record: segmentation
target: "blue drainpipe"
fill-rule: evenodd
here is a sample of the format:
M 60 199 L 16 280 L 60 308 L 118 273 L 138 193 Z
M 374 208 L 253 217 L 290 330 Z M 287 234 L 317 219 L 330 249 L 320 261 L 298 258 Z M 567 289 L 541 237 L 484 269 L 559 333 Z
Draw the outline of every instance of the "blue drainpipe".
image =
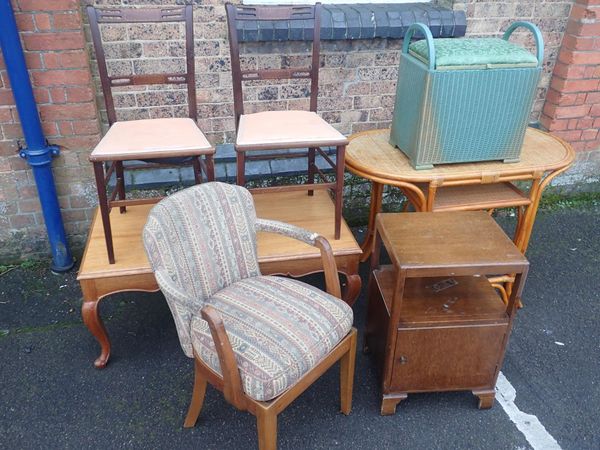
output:
M 51 249 L 52 255 L 51 270 L 57 272 L 65 272 L 73 267 L 74 262 L 68 246 L 56 191 L 51 165 L 52 157 L 59 154 L 58 147 L 49 145 L 44 137 L 36 105 L 13 11 L 10 0 L 0 0 L 0 43 L 22 127 L 27 147 L 20 150 L 20 156 L 28 161 L 32 169 L 36 183 Z

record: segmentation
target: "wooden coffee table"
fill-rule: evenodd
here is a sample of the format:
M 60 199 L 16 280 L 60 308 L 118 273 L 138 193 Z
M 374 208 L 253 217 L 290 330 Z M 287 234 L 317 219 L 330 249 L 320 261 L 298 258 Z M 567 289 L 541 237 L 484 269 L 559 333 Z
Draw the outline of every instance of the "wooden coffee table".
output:
M 381 210 L 383 187 L 389 185 L 399 187 L 417 211 L 443 211 L 478 210 L 511 207 L 516 207 L 520 216 L 513 240 L 522 253 L 526 253 L 542 192 L 554 178 L 568 169 L 574 160 L 574 153 L 569 144 L 559 138 L 539 130 L 527 128 L 520 163 L 487 162 L 438 165 L 429 170 L 415 170 L 402 152 L 389 144 L 389 129 L 367 131 L 352 135 L 346 151 L 346 166 L 349 171 L 372 182 L 369 222 L 367 236 L 363 244 L 363 261 L 367 259 L 372 251 L 376 214 Z M 530 185 L 526 192 L 513 185 L 514 181 L 527 181 Z
M 117 207 L 110 212 L 116 260 L 114 264 L 109 264 L 102 225 L 98 209 L 95 213 L 78 276 L 83 293 L 82 315 L 84 323 L 100 344 L 101 353 L 94 363 L 97 368 L 103 368 L 108 362 L 111 346 L 108 336 L 98 310 L 100 300 L 111 294 L 128 291 L 154 292 L 159 290 L 145 253 L 140 235 L 152 205 L 129 206 L 126 213 L 120 214 Z M 258 217 L 284 221 L 319 233 L 328 239 L 332 247 L 339 272 L 345 276 L 343 298 L 351 306 L 358 296 L 361 288 L 361 280 L 358 272 L 359 260 L 362 252 L 347 224 L 342 219 L 340 239 L 334 240 L 334 204 L 327 192 L 315 190 L 313 197 L 303 192 L 267 192 L 253 194 Z M 320 250 L 299 241 L 275 234 L 260 232 L 258 236 L 258 253 L 261 272 L 265 275 L 290 275 L 296 277 L 323 271 Z

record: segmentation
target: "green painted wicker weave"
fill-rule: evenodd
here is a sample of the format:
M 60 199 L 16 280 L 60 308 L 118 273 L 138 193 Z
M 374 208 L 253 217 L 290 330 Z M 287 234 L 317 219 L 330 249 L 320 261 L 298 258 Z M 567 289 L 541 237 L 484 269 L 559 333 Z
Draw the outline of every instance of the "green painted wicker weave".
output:
M 519 158 L 529 116 L 540 77 L 543 54 L 543 40 L 538 28 L 529 22 L 514 22 L 500 39 L 454 39 L 434 40 L 428 28 L 420 23 L 412 25 L 406 34 L 400 61 L 395 107 L 389 143 L 400 148 L 408 157 L 415 169 L 429 169 L 435 164 L 498 160 L 515 163 Z M 513 31 L 523 26 L 533 32 L 537 48 L 536 56 L 507 41 Z M 417 31 L 421 31 L 427 39 L 410 44 L 411 37 Z

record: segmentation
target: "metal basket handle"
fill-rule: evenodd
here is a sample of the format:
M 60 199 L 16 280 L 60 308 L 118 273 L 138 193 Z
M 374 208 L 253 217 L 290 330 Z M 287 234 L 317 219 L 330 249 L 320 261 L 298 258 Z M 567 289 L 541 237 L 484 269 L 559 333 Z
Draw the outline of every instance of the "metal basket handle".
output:
M 405 35 L 402 49 L 402 53 L 407 54 L 409 49 L 410 42 L 414 33 L 417 31 L 422 31 L 424 35 L 427 42 L 429 65 L 429 70 L 435 70 L 435 49 L 434 44 L 433 37 L 429 29 L 425 24 L 421 23 L 413 23 L 408 29 Z
M 531 22 L 521 21 L 517 21 L 510 25 L 510 27 L 504 32 L 503 39 L 508 41 L 513 31 L 518 28 L 522 27 L 527 29 L 532 32 L 535 39 L 537 49 L 537 53 L 538 67 L 541 67 L 543 61 L 544 51 L 544 46 L 543 37 L 538 27 Z

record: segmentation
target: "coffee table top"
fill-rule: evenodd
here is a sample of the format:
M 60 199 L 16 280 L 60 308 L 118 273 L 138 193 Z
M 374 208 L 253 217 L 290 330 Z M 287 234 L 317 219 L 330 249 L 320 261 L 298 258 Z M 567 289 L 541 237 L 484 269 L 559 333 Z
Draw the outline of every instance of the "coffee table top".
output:
M 446 181 L 457 180 L 463 181 L 468 180 L 490 182 L 503 181 L 503 178 L 520 178 L 525 179 L 538 178 L 545 172 L 559 170 L 570 165 L 574 159 L 574 152 L 568 144 L 559 138 L 545 132 L 531 128 L 527 128 L 520 161 L 515 163 L 504 163 L 498 161 L 436 165 L 432 170 L 417 170 L 412 167 L 409 160 L 402 151 L 389 144 L 389 129 L 372 130 L 355 134 L 349 137 L 350 142 L 346 150 L 346 166 L 352 172 L 362 177 L 386 184 L 397 182 L 405 182 L 412 183 L 437 181 L 441 183 Z
M 378 214 L 376 221 L 377 230 L 380 235 L 393 263 L 398 269 L 405 270 L 408 277 L 428 276 L 467 275 L 478 274 L 485 275 L 505 273 L 521 273 L 528 265 L 527 260 L 495 221 L 484 211 L 454 211 L 452 212 L 431 212 Z

